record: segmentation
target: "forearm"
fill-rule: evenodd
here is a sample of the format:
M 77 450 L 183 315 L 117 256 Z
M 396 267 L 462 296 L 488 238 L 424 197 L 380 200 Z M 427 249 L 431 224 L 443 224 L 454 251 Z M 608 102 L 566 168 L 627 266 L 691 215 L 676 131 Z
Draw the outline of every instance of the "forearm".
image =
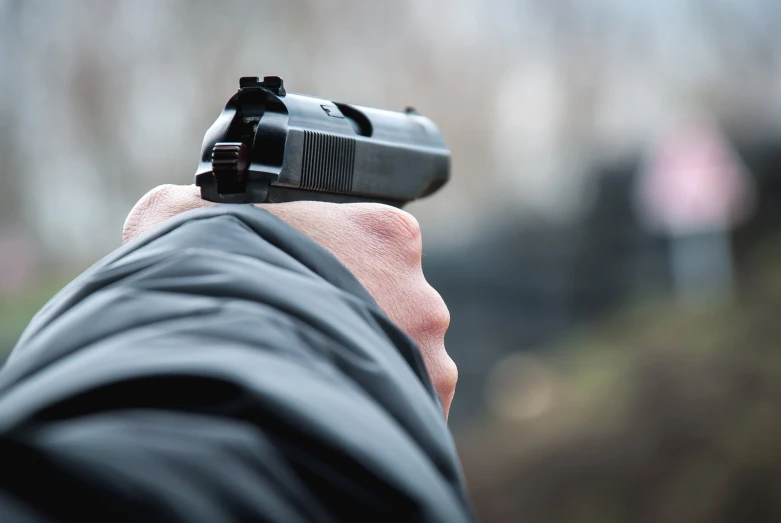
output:
M 425 372 L 408 362 L 421 362 L 416 346 L 393 326 L 349 272 L 327 253 L 271 216 L 251 207 L 219 208 L 181 217 L 103 260 L 57 297 L 34 321 L 0 378 L 0 426 L 6 434 L 23 434 L 29 446 L 65 468 L 85 472 L 85 481 L 114 486 L 120 498 L 130 492 L 164 506 L 181 520 L 201 520 L 211 509 L 220 521 L 265 515 L 280 521 L 306 520 L 312 507 L 341 521 L 345 502 L 358 511 L 417 510 L 450 521 L 463 521 L 467 513 L 454 452 Z M 226 507 L 238 507 L 236 513 L 225 513 Z

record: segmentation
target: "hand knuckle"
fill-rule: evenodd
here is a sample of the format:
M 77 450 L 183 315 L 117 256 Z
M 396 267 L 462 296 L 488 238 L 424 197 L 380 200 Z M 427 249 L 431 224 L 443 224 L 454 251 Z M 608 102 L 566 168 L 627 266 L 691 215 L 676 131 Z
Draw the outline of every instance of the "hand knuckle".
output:
M 450 326 L 451 318 L 449 310 L 446 306 L 441 298 L 440 298 L 434 303 L 439 304 L 431 318 L 430 325 L 431 330 L 439 335 L 443 336 L 449 327 Z
M 420 306 L 419 323 L 417 326 L 418 333 L 437 338 L 443 338 L 450 324 L 451 320 L 450 312 L 444 301 L 438 292 L 426 283 L 424 295 L 420 300 Z
M 419 242 L 421 234 L 419 223 L 412 215 L 398 208 L 381 204 L 365 204 L 360 208 L 356 217 L 360 224 L 369 231 L 386 239 L 397 242 Z
M 443 363 L 443 372 L 441 378 L 441 384 L 444 390 L 453 391 L 457 385 L 459 374 L 457 364 L 448 356 Z
M 414 241 L 419 241 L 421 237 L 421 231 L 420 226 L 416 218 L 410 214 L 400 209 L 389 207 L 385 214 L 385 217 L 388 223 L 388 232 L 392 235 L 394 234 L 399 236 L 403 239 Z

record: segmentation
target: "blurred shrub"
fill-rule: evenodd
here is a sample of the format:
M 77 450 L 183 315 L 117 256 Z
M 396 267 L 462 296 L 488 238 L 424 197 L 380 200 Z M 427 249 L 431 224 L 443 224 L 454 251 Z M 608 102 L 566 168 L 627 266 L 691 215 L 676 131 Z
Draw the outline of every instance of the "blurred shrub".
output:
M 568 523 L 587 522 L 781 522 L 781 350 L 776 346 L 781 338 L 781 245 L 775 243 L 744 263 L 740 291 L 731 300 L 712 300 L 693 309 L 658 300 L 617 314 L 601 327 L 575 336 L 556 350 L 537 356 L 515 356 L 499 366 L 490 381 L 489 399 L 495 415 L 460 437 L 460 450 L 476 507 L 484 522 Z
M 8 354 L 12 349 L 22 332 L 36 312 L 69 281 L 69 278 L 59 275 L 48 275 L 38 280 L 32 285 L 17 293 L 0 296 L 0 362 L 4 361 Z

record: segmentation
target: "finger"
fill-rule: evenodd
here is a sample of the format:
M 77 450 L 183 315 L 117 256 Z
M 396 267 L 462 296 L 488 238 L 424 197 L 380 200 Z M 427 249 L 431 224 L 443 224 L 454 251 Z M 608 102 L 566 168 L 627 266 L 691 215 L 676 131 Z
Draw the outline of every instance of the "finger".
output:
M 200 198 L 199 189 L 193 185 L 184 186 L 174 185 L 162 185 L 153 189 L 143 196 L 130 212 L 123 227 L 123 244 L 137 237 L 163 222 L 177 215 L 187 211 L 208 206 L 214 204 Z

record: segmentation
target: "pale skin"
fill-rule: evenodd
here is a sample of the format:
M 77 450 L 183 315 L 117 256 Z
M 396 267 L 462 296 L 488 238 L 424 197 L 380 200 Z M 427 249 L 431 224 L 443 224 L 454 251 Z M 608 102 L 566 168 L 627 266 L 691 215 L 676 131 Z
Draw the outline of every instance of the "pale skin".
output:
M 426 281 L 421 267 L 422 245 L 420 228 L 415 218 L 407 212 L 386 205 L 366 203 L 352 204 L 334 204 L 319 202 L 303 201 L 279 204 L 257 204 L 262 208 L 270 212 L 300 231 L 328 250 L 347 267 L 364 286 L 387 315 L 418 344 L 429 374 L 442 402 L 446 418 L 454 395 L 458 375 L 456 365 L 446 352 L 444 338 L 450 319 L 448 310 L 440 295 Z M 147 193 L 132 209 L 125 222 L 123 230 L 123 244 L 165 221 L 183 212 L 216 204 L 200 199 L 198 187 L 192 186 L 162 185 Z

